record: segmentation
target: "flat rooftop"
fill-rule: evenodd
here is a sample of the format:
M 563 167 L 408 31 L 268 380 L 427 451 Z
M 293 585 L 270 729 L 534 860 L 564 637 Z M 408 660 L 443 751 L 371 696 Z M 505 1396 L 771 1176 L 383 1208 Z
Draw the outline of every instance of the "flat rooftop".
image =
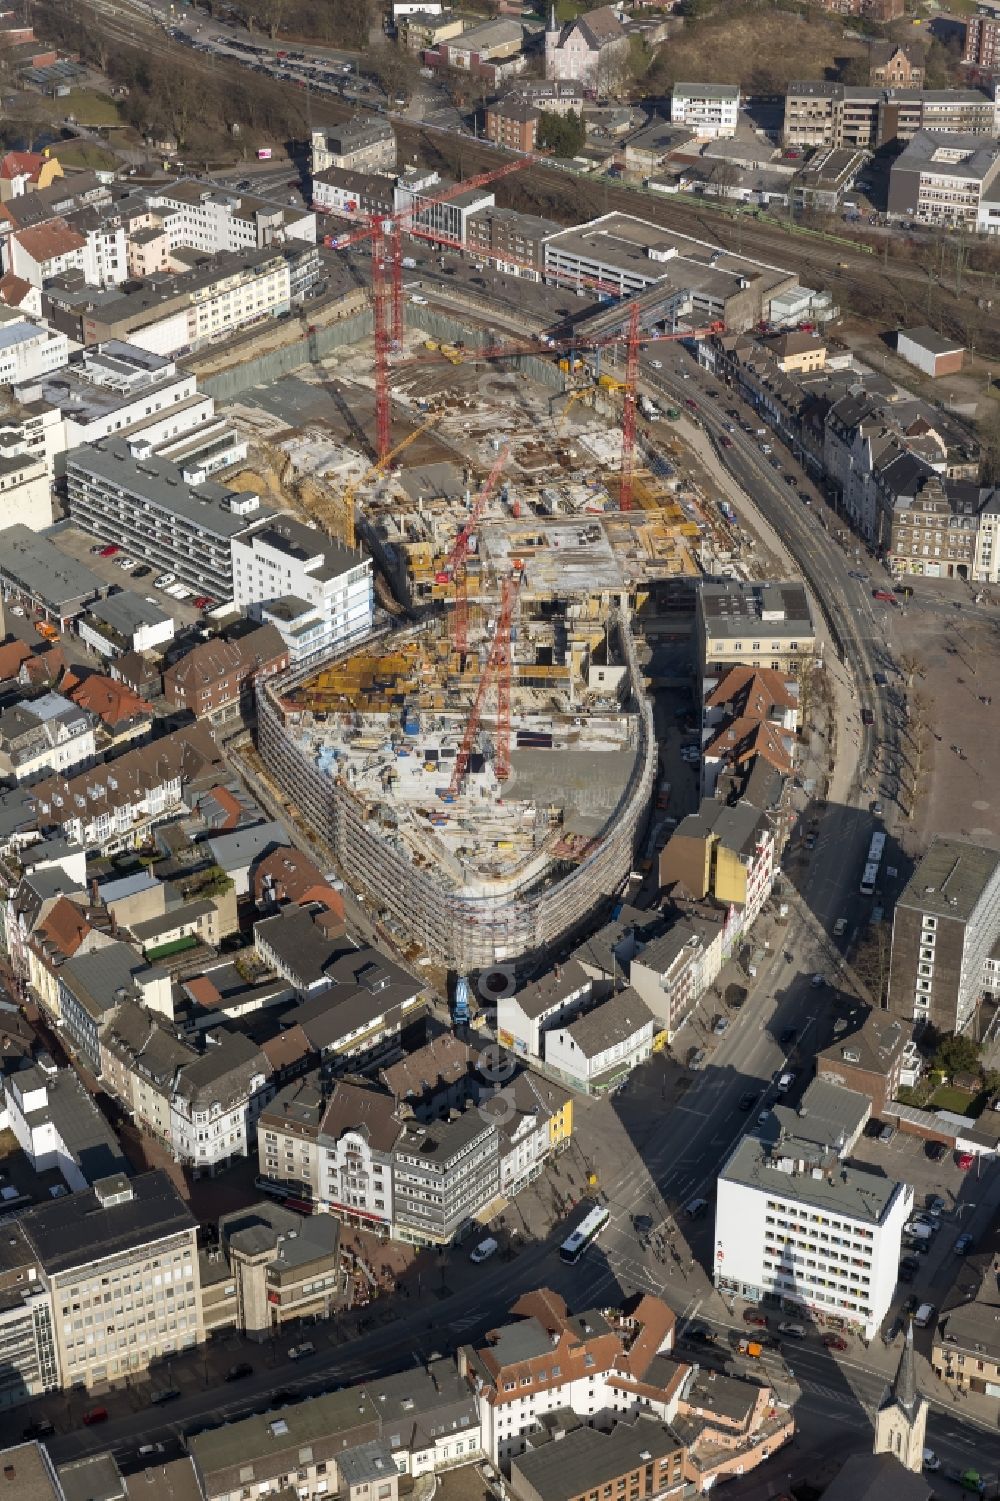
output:
M 897 901 L 896 905 L 963 922 L 969 920 L 1000 865 L 1000 853 L 958 840 L 940 837 L 935 839 L 917 867 Z
M 728 1181 L 812 1206 L 826 1213 L 833 1213 L 871 1224 L 881 1224 L 901 1184 L 861 1163 L 831 1161 L 827 1154 L 816 1154 L 814 1142 L 800 1143 L 787 1139 L 771 1146 L 752 1133 L 742 1138 L 719 1174 L 720 1181 Z M 798 1172 L 794 1164 L 803 1161 L 816 1161 L 816 1166 Z
M 89 568 L 62 551 L 46 534 L 36 532 L 20 522 L 4 530 L 0 574 L 31 596 L 57 608 L 77 609 L 106 589 L 106 582 Z

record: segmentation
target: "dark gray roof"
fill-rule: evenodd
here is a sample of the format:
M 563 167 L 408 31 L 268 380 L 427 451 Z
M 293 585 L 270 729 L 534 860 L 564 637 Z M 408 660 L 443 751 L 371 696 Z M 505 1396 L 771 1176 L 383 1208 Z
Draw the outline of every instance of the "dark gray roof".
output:
M 65 1067 L 49 1074 L 34 1065 L 10 1070 L 5 1077 L 6 1086 L 25 1092 L 45 1087 L 46 1104 L 26 1113 L 27 1121 L 34 1129 L 50 1121 L 69 1155 L 74 1159 L 89 1184 L 117 1172 L 127 1171 L 127 1163 L 115 1135 L 91 1097 L 84 1089 L 73 1070 Z
M 339 1245 L 339 1221 L 331 1215 L 304 1216 L 286 1208 L 272 1200 L 262 1200 L 244 1209 L 234 1211 L 221 1217 L 219 1221 L 220 1241 L 247 1255 L 272 1254 L 283 1270 L 290 1270 L 327 1257 L 336 1257 Z
M 105 945 L 88 954 L 77 956 L 66 963 L 59 973 L 67 987 L 93 1018 L 100 1018 L 115 1007 L 122 998 L 119 992 L 131 993 L 134 989 L 133 977 L 140 971 L 149 969 L 142 957 L 126 943 L 120 941 Z
M 571 957 L 565 964 L 558 966 L 516 994 L 515 1000 L 522 1012 L 530 1019 L 538 1019 L 569 998 L 579 989 L 588 990 L 591 984 L 590 978 L 577 959 Z
M 921 326 L 913 328 L 900 330 L 898 337 L 903 337 L 919 345 L 929 352 L 935 354 L 944 354 L 963 351 L 964 347 L 963 343 L 959 340 L 947 338 L 927 326 Z
M 634 1423 L 619 1422 L 610 1433 L 582 1425 L 558 1440 L 550 1441 L 513 1459 L 511 1468 L 542 1501 L 566 1501 L 633 1471 L 642 1470 L 649 1463 L 674 1453 L 681 1448 L 680 1440 L 668 1426 L 652 1418 L 640 1416 Z
M 726 580 L 721 582 L 703 582 L 698 590 L 699 605 L 707 636 L 713 639 L 744 637 L 752 629 L 776 639 L 795 637 L 808 639 L 815 633 L 806 587 L 799 581 L 749 582 Z
M 58 1474 L 66 1501 L 115 1501 L 125 1495 L 125 1485 L 114 1456 L 109 1452 L 97 1454 L 58 1466 Z
M 57 609 L 77 608 L 86 601 L 94 598 L 107 587 L 103 580 L 87 566 L 58 548 L 49 536 L 32 530 L 20 522 L 5 528 L 3 552 L 0 562 L 0 576 L 9 579 L 31 596 L 45 601 Z
M 952 838 L 936 837 L 918 865 L 897 902 L 899 906 L 958 921 L 969 921 L 990 883 L 994 880 L 1000 860 L 999 852 Z
M 655 1022 L 653 1015 L 636 991 L 629 986 L 580 1016 L 565 1028 L 584 1057 L 592 1058 L 619 1042 L 625 1042 Z
M 168 1175 L 158 1169 L 131 1179 L 131 1197 L 120 1203 L 102 1206 L 94 1187 L 31 1208 L 22 1215 L 20 1223 L 47 1274 L 56 1275 L 87 1264 L 132 1251 L 152 1241 L 162 1239 L 196 1227 L 198 1223 Z
M 824 1501 L 891 1501 L 931 1501 L 935 1488 L 923 1475 L 907 1470 L 894 1456 L 887 1454 L 861 1454 L 848 1457 L 843 1463 L 836 1477 L 823 1492 Z

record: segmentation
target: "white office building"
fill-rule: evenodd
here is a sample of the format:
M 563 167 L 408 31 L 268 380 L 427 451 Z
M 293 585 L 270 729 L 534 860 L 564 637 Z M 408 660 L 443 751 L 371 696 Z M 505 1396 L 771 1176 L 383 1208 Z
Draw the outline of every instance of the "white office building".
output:
M 13 385 L 45 376 L 65 365 L 69 357 L 69 342 L 65 334 L 41 327 L 22 319 L 0 323 L 0 384 Z
M 739 86 L 713 83 L 675 83 L 672 90 L 671 123 L 688 126 L 703 138 L 733 137 L 736 133 L 740 104 Z
M 869 1167 L 848 1161 L 842 1135 L 831 1147 L 815 1127 L 831 1124 L 779 1107 L 760 1133 L 743 1136 L 718 1177 L 713 1265 L 715 1285 L 723 1293 L 788 1311 L 790 1316 L 807 1314 L 818 1323 L 840 1321 L 871 1340 L 888 1312 L 896 1286 L 903 1228 L 913 1209 L 913 1188 Z M 823 1088 L 855 1101 L 862 1097 L 819 1081 Z M 857 1131 L 846 1129 L 848 1141 Z
M 262 249 L 277 241 L 293 239 L 316 244 L 316 215 L 311 211 L 189 179 L 182 179 L 155 190 L 148 198 L 149 206 L 159 211 L 171 248 L 188 247 L 211 254 L 225 251 L 236 252 Z
M 290 516 L 282 515 L 232 542 L 233 598 L 238 607 L 260 621 L 274 623 L 285 643 L 293 666 L 328 653 L 346 641 L 369 632 L 374 616 L 374 587 L 371 560 Z

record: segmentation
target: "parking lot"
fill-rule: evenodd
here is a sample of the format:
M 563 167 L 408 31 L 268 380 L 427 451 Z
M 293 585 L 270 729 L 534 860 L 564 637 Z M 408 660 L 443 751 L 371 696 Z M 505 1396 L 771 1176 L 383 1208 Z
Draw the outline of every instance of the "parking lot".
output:
M 199 619 L 202 612 L 195 604 L 193 596 L 185 600 L 174 599 L 161 587 L 157 587 L 156 580 L 160 575 L 159 569 L 146 564 L 142 558 L 132 558 L 137 565 L 134 570 L 127 571 L 120 566 L 122 552 L 108 557 L 92 550 L 96 547 L 105 548 L 93 536 L 68 523 L 64 523 L 51 532 L 51 540 L 69 556 L 87 566 L 110 586 L 129 591 L 149 600 L 173 618 L 179 628 L 190 625 Z M 149 573 L 140 572 L 149 566 Z

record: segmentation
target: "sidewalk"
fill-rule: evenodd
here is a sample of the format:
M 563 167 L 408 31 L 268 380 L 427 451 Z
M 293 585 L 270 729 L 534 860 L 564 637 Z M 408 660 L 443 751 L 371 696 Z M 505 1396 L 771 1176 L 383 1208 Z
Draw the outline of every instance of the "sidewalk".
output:
M 857 717 L 858 691 L 846 667 L 842 665 L 825 633 L 821 615 L 817 622 L 818 640 L 821 645 L 824 666 L 834 699 L 834 723 L 830 751 L 834 764 L 827 796 L 830 804 L 846 804 L 861 791 L 860 766 L 861 729 Z M 744 490 L 723 466 L 713 445 L 701 427 L 682 417 L 677 424 L 682 441 L 688 444 L 723 495 L 731 502 L 742 523 L 788 570 L 791 577 L 798 577 L 799 570 L 784 544 Z

